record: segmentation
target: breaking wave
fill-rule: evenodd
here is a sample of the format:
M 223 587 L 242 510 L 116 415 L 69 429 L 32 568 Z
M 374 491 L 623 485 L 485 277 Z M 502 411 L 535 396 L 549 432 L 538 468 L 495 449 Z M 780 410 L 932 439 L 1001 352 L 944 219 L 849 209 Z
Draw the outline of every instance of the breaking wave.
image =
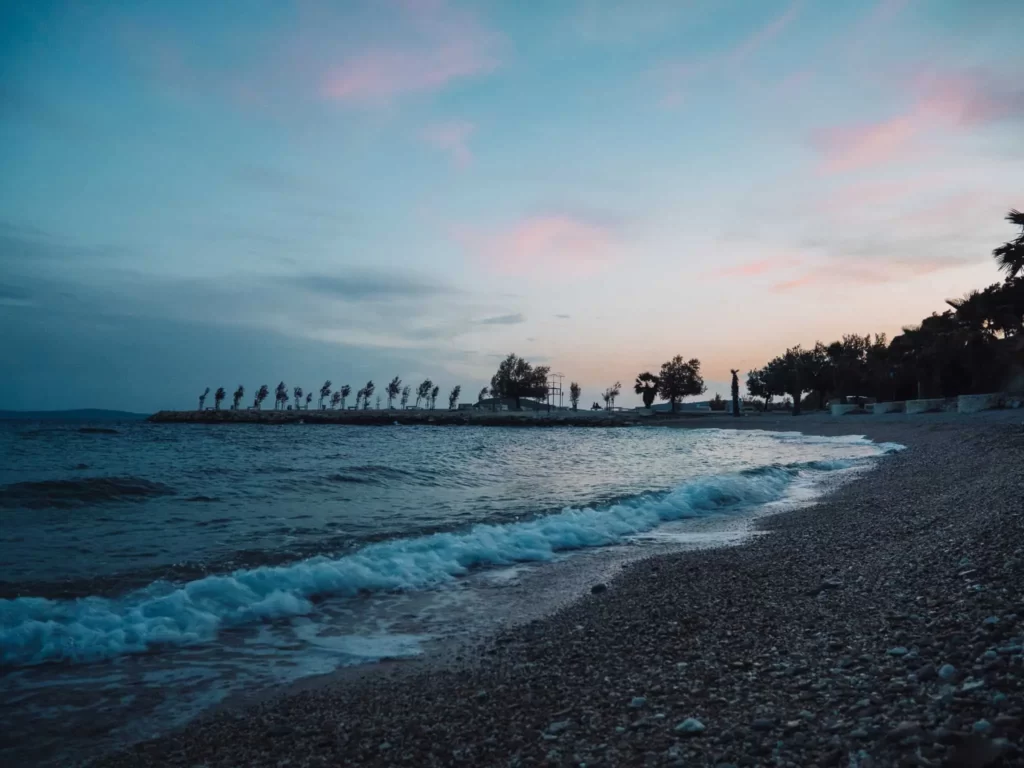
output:
M 30 509 L 69 508 L 90 504 L 111 502 L 142 501 L 148 498 L 175 494 L 174 490 L 167 485 L 133 477 L 95 477 L 69 480 L 55 480 L 15 483 L 0 487 L 0 508 L 26 508 Z
M 317 557 L 286 565 L 237 570 L 231 574 L 209 576 L 182 584 L 159 581 L 119 598 L 87 597 L 67 601 L 30 597 L 0 600 L 0 665 L 20 666 L 50 662 L 82 662 L 211 640 L 221 629 L 312 612 L 314 597 L 354 595 L 361 592 L 425 589 L 447 582 L 477 567 L 550 560 L 560 551 L 610 545 L 669 521 L 738 510 L 781 499 L 790 485 L 803 473 L 829 471 L 851 466 L 849 461 L 826 461 L 767 467 L 691 480 L 667 493 L 646 493 L 600 507 L 566 508 L 560 512 L 507 524 L 479 524 L 463 531 L 377 542 L 340 558 Z M 136 486 L 117 485 L 119 495 Z

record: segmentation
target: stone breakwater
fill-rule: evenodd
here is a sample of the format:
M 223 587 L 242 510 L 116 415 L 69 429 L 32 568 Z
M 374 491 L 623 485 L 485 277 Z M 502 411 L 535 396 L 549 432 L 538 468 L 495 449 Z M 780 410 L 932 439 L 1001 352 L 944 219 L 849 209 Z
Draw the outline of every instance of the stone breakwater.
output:
M 552 411 L 521 412 L 476 410 L 471 411 L 421 410 L 368 410 L 358 411 L 316 410 L 304 411 L 207 410 L 203 411 L 161 411 L 149 417 L 149 421 L 156 423 L 227 424 L 253 423 L 271 425 L 299 424 L 372 425 L 416 425 L 449 426 L 469 425 L 478 426 L 567 426 L 596 427 L 633 426 L 673 420 L 671 417 L 641 417 L 631 413 Z M 721 416 L 692 415 L 688 418 L 704 421 L 714 420 L 717 427 Z M 687 417 L 676 414 L 675 420 Z
M 1024 436 L 1018 423 L 960 421 L 922 424 L 858 424 L 857 432 L 910 446 L 815 506 L 764 519 L 770 533 L 740 547 L 657 557 L 633 564 L 606 585 L 549 618 L 506 631 L 453 659 L 385 666 L 362 676 L 219 714 L 101 761 L 104 766 L 548 765 L 823 766 L 1024 766 L 1020 745 L 1024 727 L 1024 526 L 1019 493 L 1024 484 Z

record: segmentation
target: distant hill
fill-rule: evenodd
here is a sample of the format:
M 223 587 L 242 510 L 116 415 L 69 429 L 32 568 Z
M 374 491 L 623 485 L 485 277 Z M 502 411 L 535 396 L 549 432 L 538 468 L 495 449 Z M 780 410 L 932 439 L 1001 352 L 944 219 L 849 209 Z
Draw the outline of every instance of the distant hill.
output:
M 146 419 L 149 414 L 141 414 L 121 411 L 100 409 L 76 409 L 74 410 L 33 411 L 18 411 L 0 410 L 0 421 L 69 421 L 92 422 L 134 421 Z

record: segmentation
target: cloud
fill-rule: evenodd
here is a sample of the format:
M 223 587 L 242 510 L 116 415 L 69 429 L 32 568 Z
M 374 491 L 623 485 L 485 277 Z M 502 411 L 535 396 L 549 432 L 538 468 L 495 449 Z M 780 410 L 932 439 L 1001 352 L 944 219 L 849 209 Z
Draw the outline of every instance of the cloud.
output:
M 453 82 L 492 72 L 498 65 L 495 35 L 478 23 L 472 15 L 451 8 L 440 0 L 407 1 L 398 4 L 400 10 L 390 25 L 407 32 L 406 38 L 399 42 L 373 45 L 344 59 L 340 64 L 329 68 L 320 85 L 320 96 L 329 101 L 353 105 L 387 104 L 403 95 L 441 90 Z
M 554 316 L 558 319 L 570 319 L 572 315 L 566 314 L 557 314 Z
M 514 313 L 516 314 L 511 314 L 486 318 L 486 319 L 479 321 L 479 324 L 484 325 L 511 325 L 524 323 L 526 318 L 520 313 Z
M 526 217 L 510 227 L 491 233 L 460 231 L 455 236 L 494 271 L 507 275 L 542 274 L 553 275 L 588 275 L 601 270 L 614 260 L 618 239 L 615 231 L 608 223 L 564 213 L 547 213 Z
M 760 49 L 783 33 L 788 26 L 798 17 L 804 0 L 791 0 L 782 13 L 768 23 L 759 28 L 733 49 L 728 55 L 729 63 L 734 67 L 740 67 Z
M 844 173 L 881 165 L 890 165 L 914 157 L 921 149 L 923 140 L 940 133 L 964 132 L 999 120 L 1024 116 L 1024 89 L 1000 82 L 983 73 L 963 74 L 945 74 L 926 72 L 911 79 L 912 104 L 905 111 L 882 120 L 832 128 L 818 133 L 812 141 L 821 154 L 820 169 L 828 173 Z
M 825 265 L 815 268 L 796 278 L 777 283 L 770 288 L 774 293 L 786 292 L 811 285 L 823 284 L 844 285 L 879 285 L 899 281 L 905 281 L 940 271 L 964 266 L 970 260 L 953 258 L 936 258 L 934 259 L 887 259 L 875 262 L 865 261 L 859 264 L 833 261 Z
M 710 274 L 717 277 L 747 277 L 758 276 L 766 273 L 791 267 L 799 264 L 801 260 L 794 258 L 767 258 L 751 262 L 715 270 Z
M 355 302 L 403 299 L 429 298 L 454 293 L 453 288 L 409 275 L 396 275 L 365 271 L 344 276 L 337 276 L 318 274 L 308 274 L 293 278 L 287 278 L 286 281 L 312 292 L 323 294 L 342 301 Z
M 469 138 L 475 131 L 476 126 L 471 122 L 460 120 L 455 120 L 435 123 L 428 126 L 424 130 L 422 136 L 427 143 L 438 149 L 449 153 L 454 163 L 459 167 L 467 167 L 472 161 L 472 154 L 468 145 Z

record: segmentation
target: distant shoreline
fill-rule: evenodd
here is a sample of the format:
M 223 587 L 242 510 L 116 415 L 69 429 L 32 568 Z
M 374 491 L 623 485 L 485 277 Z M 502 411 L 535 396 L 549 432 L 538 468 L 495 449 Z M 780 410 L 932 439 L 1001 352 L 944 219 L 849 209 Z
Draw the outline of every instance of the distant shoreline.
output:
M 161 411 L 149 417 L 149 422 L 167 424 L 264 424 L 269 425 L 316 424 L 376 426 L 401 425 L 550 427 L 555 426 L 608 427 L 659 425 L 694 419 L 724 421 L 730 414 L 714 412 L 641 415 L 634 412 L 578 411 L 556 410 L 548 411 L 432 410 L 396 410 L 284 410 L 239 410 Z

